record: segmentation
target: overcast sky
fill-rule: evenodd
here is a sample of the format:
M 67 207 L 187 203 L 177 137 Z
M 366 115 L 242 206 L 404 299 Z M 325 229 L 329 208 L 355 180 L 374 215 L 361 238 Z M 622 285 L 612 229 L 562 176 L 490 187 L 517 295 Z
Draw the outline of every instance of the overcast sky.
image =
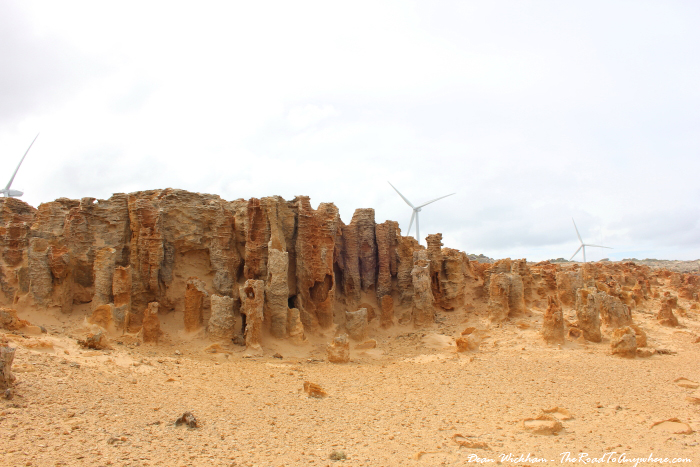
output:
M 128 2 L 1 0 L 0 17 L 0 185 L 4 186 L 36 132 L 42 132 L 11 187 L 26 192 L 22 199 L 35 206 L 60 197 L 110 197 L 112 193 L 171 187 L 220 195 L 223 199 L 309 195 L 313 205 L 334 201 L 347 224 L 356 208 L 375 207 L 377 221 L 398 220 L 405 235 L 412 211 L 386 182 L 391 181 L 414 205 L 456 191 L 421 211 L 421 236 L 442 231 L 445 246 L 489 256 L 539 260 L 571 256 L 578 247 L 572 216 L 586 242 L 612 246 L 613 250 L 587 249 L 588 259 L 622 258 L 699 259 L 700 251 L 700 2 L 691 1 L 432 1 Z

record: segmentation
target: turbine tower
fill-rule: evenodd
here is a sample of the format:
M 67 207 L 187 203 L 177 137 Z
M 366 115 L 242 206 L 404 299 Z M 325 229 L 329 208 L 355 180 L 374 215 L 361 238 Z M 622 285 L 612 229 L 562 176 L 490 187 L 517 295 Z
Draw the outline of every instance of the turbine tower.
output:
M 418 206 L 415 206 L 403 195 L 389 182 L 388 182 L 392 187 L 401 197 L 413 210 L 411 218 L 407 232 L 409 234 L 415 218 L 416 224 L 416 238 L 420 245 L 419 220 L 419 213 L 422 209 L 424 207 L 434 202 L 447 197 L 456 194 L 453 193 L 434 199 L 423 204 Z
M 571 261 L 576 255 L 579 251 L 579 250 L 583 250 L 583 260 L 584 264 L 586 262 L 586 258 L 585 247 L 587 246 L 592 247 L 596 247 L 612 249 L 612 247 L 603 246 L 590 244 L 585 244 L 582 239 L 580 235 L 574 220 L 572 217 L 572 221 L 574 225 L 578 238 L 581 244 L 574 254 L 572 256 L 569 261 Z
M 24 154 L 13 174 L 6 187 L 0 190 L 0 194 L 1 194 L 5 197 L 19 197 L 25 194 L 21 191 L 17 190 L 11 190 L 10 188 L 17 173 L 24 159 L 39 135 L 38 133 Z

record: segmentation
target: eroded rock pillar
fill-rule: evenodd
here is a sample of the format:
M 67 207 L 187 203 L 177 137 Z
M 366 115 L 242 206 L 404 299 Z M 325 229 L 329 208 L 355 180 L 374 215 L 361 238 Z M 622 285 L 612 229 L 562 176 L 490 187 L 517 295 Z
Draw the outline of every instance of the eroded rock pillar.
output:
M 232 297 L 217 295 L 215 294 L 211 296 L 211 316 L 208 323 L 207 330 L 210 336 L 229 339 L 233 338 L 236 332 L 235 327 L 236 322 L 234 310 L 234 301 Z
M 244 286 L 240 288 L 240 295 L 242 304 L 241 309 L 241 313 L 246 315 L 246 322 L 245 335 L 246 349 L 262 353 L 261 340 L 263 316 L 264 298 L 264 281 L 250 279 L 246 281 Z
M 411 273 L 414 293 L 413 298 L 413 322 L 415 327 L 420 327 L 434 323 L 435 318 L 434 299 L 431 286 L 430 269 L 430 262 L 428 259 L 428 252 L 425 250 L 419 250 L 414 252 L 414 265 Z
M 287 252 L 272 248 L 270 244 L 268 247 L 267 282 L 265 286 L 265 298 L 266 312 L 269 313 L 270 325 L 270 331 L 273 336 L 277 338 L 285 338 L 288 334 L 287 324 L 288 318 L 288 299 L 289 291 L 287 279 L 289 261 Z

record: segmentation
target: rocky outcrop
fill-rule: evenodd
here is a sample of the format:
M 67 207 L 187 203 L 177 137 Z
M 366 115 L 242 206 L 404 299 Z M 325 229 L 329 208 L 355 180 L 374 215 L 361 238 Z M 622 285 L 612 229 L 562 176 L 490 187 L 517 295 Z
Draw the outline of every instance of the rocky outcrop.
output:
M 347 363 L 350 359 L 350 350 L 348 337 L 345 333 L 334 338 L 333 342 L 327 345 L 327 358 L 330 363 Z
M 0 307 L 0 329 L 11 331 L 17 331 L 31 324 L 27 321 L 19 318 L 15 309 L 9 308 Z
M 246 316 L 245 338 L 246 350 L 259 354 L 263 353 L 261 345 L 264 301 L 264 281 L 250 279 L 246 281 L 244 286 L 240 288 L 240 295 L 242 304 L 240 312 Z
M 661 308 L 657 313 L 656 318 L 662 325 L 671 327 L 675 327 L 679 325 L 679 321 L 673 312 L 674 302 L 675 297 L 672 298 L 668 297 L 663 297 L 661 301 Z
M 128 317 L 131 311 L 131 293 L 132 287 L 131 270 L 131 266 L 116 266 L 113 276 L 112 288 L 114 304 L 114 319 L 115 323 L 118 328 L 124 328 L 128 321 Z
M 637 351 L 637 342 L 634 330 L 630 326 L 614 329 L 611 341 L 611 352 L 613 355 L 617 355 L 628 358 L 635 358 Z
M 232 297 L 213 294 L 210 301 L 211 305 L 211 315 L 207 325 L 207 332 L 211 337 L 226 339 L 231 339 L 235 336 L 236 332 L 235 326 L 236 322 L 236 318 L 234 310 L 234 301 Z
M 412 316 L 414 327 L 422 327 L 434 323 L 435 316 L 434 301 L 431 284 L 430 271 L 430 263 L 427 250 L 419 250 L 414 252 L 414 257 L 412 273 L 413 294 Z
M 393 299 L 391 295 L 382 295 L 380 306 L 381 304 L 380 326 L 385 329 L 391 327 L 394 323 L 394 303 Z
M 613 328 L 618 328 L 631 325 L 632 321 L 631 311 L 627 305 L 623 304 L 619 298 L 604 294 L 599 293 L 595 295 L 600 307 L 600 315 L 602 323 L 608 327 Z
M 380 303 L 384 296 L 391 295 L 392 287 L 392 279 L 398 276 L 398 240 L 399 232 L 398 223 L 394 221 L 385 221 L 384 223 L 375 225 L 375 233 L 377 245 L 377 282 L 376 295 Z
M 203 323 L 203 318 L 204 300 L 207 296 L 206 285 L 200 280 L 195 277 L 191 277 L 187 280 L 184 299 L 185 303 L 184 312 L 184 327 L 186 332 L 194 332 L 201 328 Z
M 0 391 L 4 391 L 7 390 L 13 386 L 16 378 L 12 371 L 12 366 L 16 349 L 10 346 L 5 342 L 0 341 Z
M 412 306 L 414 292 L 413 287 L 413 278 L 412 273 L 414 265 L 414 252 L 423 249 L 413 237 L 398 237 L 397 252 L 398 259 L 397 272 L 397 287 L 399 294 L 399 302 L 401 306 Z M 399 322 L 403 324 L 407 320 L 403 316 L 399 316 Z M 410 319 L 410 316 L 406 318 Z
M 113 279 L 115 267 L 116 251 L 114 248 L 99 248 L 96 252 L 93 268 L 94 274 L 94 294 L 92 298 L 91 304 L 94 310 L 98 306 L 113 302 Z
M 160 327 L 160 321 L 158 316 L 159 308 L 159 304 L 156 302 L 150 302 L 143 316 L 141 332 L 141 337 L 144 343 L 157 343 L 163 334 Z
M 577 291 L 584 286 L 583 278 L 581 272 L 582 271 L 561 271 L 556 274 L 557 295 L 562 305 L 573 308 L 576 304 L 577 296 Z
M 306 341 L 303 324 L 300 317 L 300 311 L 296 308 L 288 309 L 287 326 L 288 333 L 290 341 L 296 344 L 300 344 Z
M 346 319 L 346 323 L 345 327 L 350 338 L 357 341 L 364 341 L 367 337 L 367 327 L 368 325 L 367 308 L 362 308 L 354 312 L 346 311 L 345 313 Z
M 334 253 L 336 249 L 336 238 L 339 232 L 340 220 L 337 207 L 331 203 L 320 203 L 318 210 L 312 210 L 308 197 L 297 197 L 298 220 L 296 246 L 297 296 L 301 319 L 306 329 L 313 331 L 328 328 L 333 325 L 333 304 L 335 299 L 336 285 L 334 270 Z
M 582 289 L 577 290 L 576 312 L 577 320 L 577 326 L 583 333 L 583 337 L 587 340 L 593 342 L 601 342 L 602 336 L 600 326 L 600 306 L 596 298 L 595 293 L 588 289 Z
M 283 338 L 287 337 L 288 303 L 289 290 L 287 281 L 288 279 L 288 263 L 289 265 L 288 253 L 274 248 L 269 247 L 268 252 L 269 256 L 267 264 L 267 280 L 265 286 L 265 307 L 266 319 L 269 318 L 270 333 L 277 338 Z
M 517 274 L 507 273 L 498 273 L 490 275 L 489 288 L 488 312 L 491 321 L 496 323 L 501 322 L 514 315 L 525 312 L 524 293 L 524 289 L 521 276 Z
M 550 296 L 548 299 L 548 306 L 544 314 L 542 330 L 542 336 L 547 343 L 553 343 L 560 344 L 564 343 L 565 331 L 563 314 L 561 307 L 556 298 Z

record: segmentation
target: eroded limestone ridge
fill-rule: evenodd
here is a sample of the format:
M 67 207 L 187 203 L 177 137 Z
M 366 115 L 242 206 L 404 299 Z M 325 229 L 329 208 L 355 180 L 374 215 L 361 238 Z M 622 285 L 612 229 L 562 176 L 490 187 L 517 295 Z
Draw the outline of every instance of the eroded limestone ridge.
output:
M 663 302 L 658 313 L 664 325 L 677 325 L 678 298 L 697 303 L 700 275 L 657 270 L 631 263 L 529 264 L 524 260 L 501 259 L 492 264 L 470 261 L 465 252 L 443 247 L 441 234 L 428 235 L 426 249 L 411 237 L 403 237 L 396 221 L 376 223 L 373 209 L 357 209 L 349 225 L 342 222 L 335 204 L 323 203 L 315 210 L 305 195 L 288 201 L 278 196 L 227 201 L 217 196 L 170 189 L 112 195 L 108 200 L 61 198 L 34 208 L 15 198 L 0 198 L 0 306 L 56 307 L 69 314 L 76 305 L 85 304 L 92 310 L 112 310 L 111 324 L 128 332 L 158 335 L 157 314 L 183 312 L 183 329 L 192 332 L 205 331 L 213 338 L 239 338 L 257 350 L 261 331 L 275 338 L 304 342 L 304 336 L 336 325 L 349 331 L 347 320 L 363 308 L 368 324 L 374 320 L 385 329 L 397 323 L 428 327 L 444 313 L 485 310 L 494 325 L 535 308 L 546 309 L 549 340 L 561 341 L 563 331 L 575 329 L 588 340 L 599 340 L 601 326 L 616 329 L 633 325 L 633 310 L 655 300 Z M 560 307 L 575 313 L 577 322 L 564 322 Z M 662 283 L 677 295 L 660 297 L 656 287 Z

